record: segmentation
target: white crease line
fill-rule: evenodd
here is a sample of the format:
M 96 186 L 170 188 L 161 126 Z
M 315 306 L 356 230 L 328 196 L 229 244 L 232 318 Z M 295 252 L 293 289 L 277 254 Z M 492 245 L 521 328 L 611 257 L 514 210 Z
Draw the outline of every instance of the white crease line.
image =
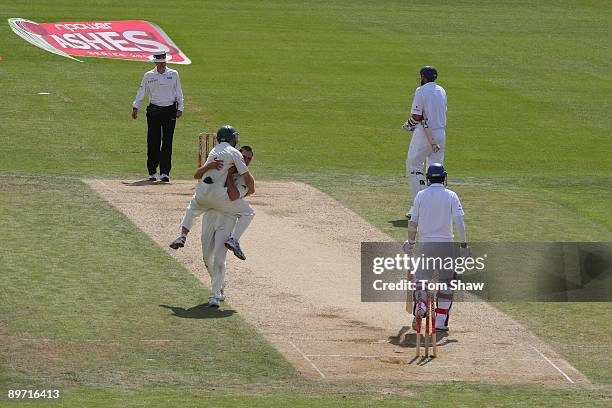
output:
M 109 188 L 109 186 L 101 180 L 99 179 L 96 179 L 92 180 L 102 185 L 107 188 Z
M 559 372 L 572 384 L 574 384 L 574 381 L 564 372 L 548 358 L 534 346 L 530 344 L 529 346 L 534 350 L 544 359 L 550 364 Z
M 414 356 L 410 356 L 406 353 L 394 353 L 396 354 L 382 355 L 352 355 L 330 354 L 307 354 L 308 357 L 318 357 L 341 358 L 387 358 L 410 359 Z M 475 360 L 492 360 L 515 361 L 530 361 L 533 359 L 528 357 L 516 358 L 485 357 L 476 357 Z
M 372 345 L 381 344 L 390 344 L 388 340 L 379 340 L 368 342 L 359 341 L 345 340 L 330 340 L 326 339 L 304 338 L 299 338 L 298 340 L 306 341 L 311 342 L 324 342 L 335 343 L 358 344 Z M 281 334 L 277 334 L 275 335 L 282 336 Z
M 114 203 L 113 200 L 118 192 L 113 189 L 109 185 L 98 179 L 94 179 L 93 181 L 102 186 L 102 191 L 98 190 L 92 185 L 86 184 L 90 187 L 104 200 L 124 215 L 127 216 L 127 214 L 117 206 L 117 203 Z
M 319 373 L 322 378 L 326 378 L 322 371 L 298 348 L 293 342 L 289 340 L 288 342 L 292 345 L 295 349 L 305 360 L 309 362 L 312 367 Z

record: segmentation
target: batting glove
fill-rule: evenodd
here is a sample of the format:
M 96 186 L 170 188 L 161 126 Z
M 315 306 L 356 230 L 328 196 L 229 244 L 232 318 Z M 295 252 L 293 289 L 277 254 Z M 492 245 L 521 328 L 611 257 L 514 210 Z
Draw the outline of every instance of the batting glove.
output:
M 412 118 L 410 118 L 403 124 L 402 129 L 408 132 L 413 132 L 418 124 L 419 123 Z

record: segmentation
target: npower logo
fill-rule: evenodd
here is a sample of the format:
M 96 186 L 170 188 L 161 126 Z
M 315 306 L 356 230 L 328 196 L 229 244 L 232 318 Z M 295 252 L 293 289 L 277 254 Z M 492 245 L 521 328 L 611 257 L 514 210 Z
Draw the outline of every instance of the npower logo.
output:
M 139 20 L 106 21 L 94 22 L 77 22 L 39 23 L 20 18 L 12 18 L 8 20 L 11 28 L 16 34 L 32 44 L 49 52 L 79 61 L 78 57 L 95 57 L 119 59 L 142 61 L 151 61 L 151 55 L 166 52 L 168 63 L 185 64 L 190 64 L 191 60 L 181 51 L 160 27 L 150 22 Z

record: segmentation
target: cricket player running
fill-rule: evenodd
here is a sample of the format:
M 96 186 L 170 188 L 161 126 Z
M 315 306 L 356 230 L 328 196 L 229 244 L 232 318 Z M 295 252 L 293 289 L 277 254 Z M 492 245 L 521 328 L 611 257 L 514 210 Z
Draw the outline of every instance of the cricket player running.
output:
M 219 302 L 225 300 L 225 281 L 227 248 L 225 243 L 231 236 L 235 226 L 237 218 L 235 215 L 227 215 L 215 210 L 209 210 L 204 215 L 202 219 L 202 230 L 201 239 L 203 260 L 211 278 L 211 294 L 208 304 L 211 307 L 219 307 Z M 231 167 L 228 172 L 226 181 L 228 198 L 232 201 L 244 198 L 249 192 L 244 180 L 244 176 L 238 175 L 235 167 Z M 249 165 L 252 158 L 252 149 L 248 146 L 244 146 L 240 149 L 245 159 L 245 163 Z
M 411 116 L 402 127 L 405 131 L 413 132 L 409 148 L 406 163 L 406 173 L 411 189 L 410 208 L 406 214 L 407 219 L 411 218 L 413 201 L 419 191 L 425 188 L 425 179 L 423 175 L 423 166 L 435 163 L 444 163 L 445 143 L 446 136 L 445 132 L 447 105 L 446 91 L 436 83 L 438 74 L 436 68 L 429 66 L 425 66 L 420 71 L 420 80 L 421 86 L 416 89 L 412 103 Z
M 464 257 L 469 255 L 464 218 L 464 213 L 459 198 L 455 192 L 446 188 L 447 180 L 447 173 L 443 165 L 439 163 L 434 163 L 429 166 L 426 174 L 428 187 L 417 193 L 414 202 L 412 216 L 408 226 L 408 239 L 404 244 L 404 250 L 409 256 L 438 257 L 444 258 L 449 257 L 456 258 L 455 251 L 453 228 L 453 221 L 459 233 L 460 239 L 460 256 Z M 413 329 L 415 329 L 418 315 L 426 317 L 427 309 L 426 305 L 427 293 L 426 288 L 421 288 L 418 283 L 423 280 L 432 281 L 434 268 L 421 267 L 415 273 L 415 281 L 418 287 L 413 293 Z M 453 292 L 450 288 L 446 290 L 437 291 L 436 308 L 436 332 L 447 332 L 450 312 L 453 301 Z M 455 276 L 454 270 L 443 270 L 437 270 L 439 281 L 449 284 Z M 419 235 L 418 251 L 415 252 L 417 231 Z
M 242 260 L 247 260 L 239 244 L 239 240 L 248 227 L 254 216 L 254 209 L 243 199 L 232 201 L 228 196 L 225 184 L 230 166 L 235 166 L 237 173 L 242 176 L 248 191 L 247 195 L 253 194 L 255 190 L 255 184 L 243 157 L 242 153 L 235 148 L 239 141 L 239 133 L 231 126 L 227 125 L 220 128 L 217 132 L 217 139 L 218 143 L 210 152 L 203 168 L 212 163 L 216 163 L 213 167 L 201 172 L 202 180 L 197 184 L 195 193 L 190 202 L 185 212 L 181 227 L 181 235 L 170 244 L 174 250 L 184 246 L 188 233 L 191 229 L 195 218 L 210 210 L 216 210 L 224 214 L 238 217 L 237 223 L 231 236 L 224 243 L 227 248 L 232 250 L 235 256 Z M 203 169 L 198 169 L 197 176 Z

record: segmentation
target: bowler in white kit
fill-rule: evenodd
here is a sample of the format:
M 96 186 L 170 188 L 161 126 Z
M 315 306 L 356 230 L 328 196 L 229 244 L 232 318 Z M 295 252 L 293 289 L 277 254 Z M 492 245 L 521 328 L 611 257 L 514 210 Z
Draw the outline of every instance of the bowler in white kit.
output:
M 220 128 L 217 133 L 218 144 L 212 149 L 208 156 L 204 167 L 216 162 L 220 164 L 219 168 L 216 166 L 203 173 L 203 179 L 196 185 L 196 190 L 186 210 L 181 226 L 181 235 L 170 244 L 174 250 L 184 246 L 188 232 L 192 227 L 195 218 L 210 210 L 216 210 L 224 214 L 238 217 L 233 233 L 225 242 L 225 246 L 233 251 L 234 255 L 242 260 L 247 260 L 239 244 L 240 237 L 245 232 L 253 218 L 255 213 L 252 207 L 243 199 L 231 200 L 228 196 L 226 181 L 229 169 L 235 167 L 237 174 L 243 177 L 244 183 L 248 191 L 246 195 L 254 194 L 255 188 L 255 183 L 241 152 L 235 148 L 239 141 L 238 132 L 231 126 L 227 125 Z
M 211 279 L 211 293 L 208 304 L 211 307 L 219 307 L 219 302 L 225 301 L 225 284 L 227 248 L 225 243 L 232 235 L 237 219 L 236 215 L 228 215 L 215 210 L 208 210 L 204 215 L 202 219 L 202 232 L 201 236 L 202 254 L 204 262 Z M 227 189 L 227 195 L 231 201 L 242 199 L 249 193 L 243 176 L 237 174 L 235 167 L 229 169 L 226 181 Z M 253 150 L 248 146 L 242 146 L 241 150 L 246 164 L 249 165 L 253 156 Z

